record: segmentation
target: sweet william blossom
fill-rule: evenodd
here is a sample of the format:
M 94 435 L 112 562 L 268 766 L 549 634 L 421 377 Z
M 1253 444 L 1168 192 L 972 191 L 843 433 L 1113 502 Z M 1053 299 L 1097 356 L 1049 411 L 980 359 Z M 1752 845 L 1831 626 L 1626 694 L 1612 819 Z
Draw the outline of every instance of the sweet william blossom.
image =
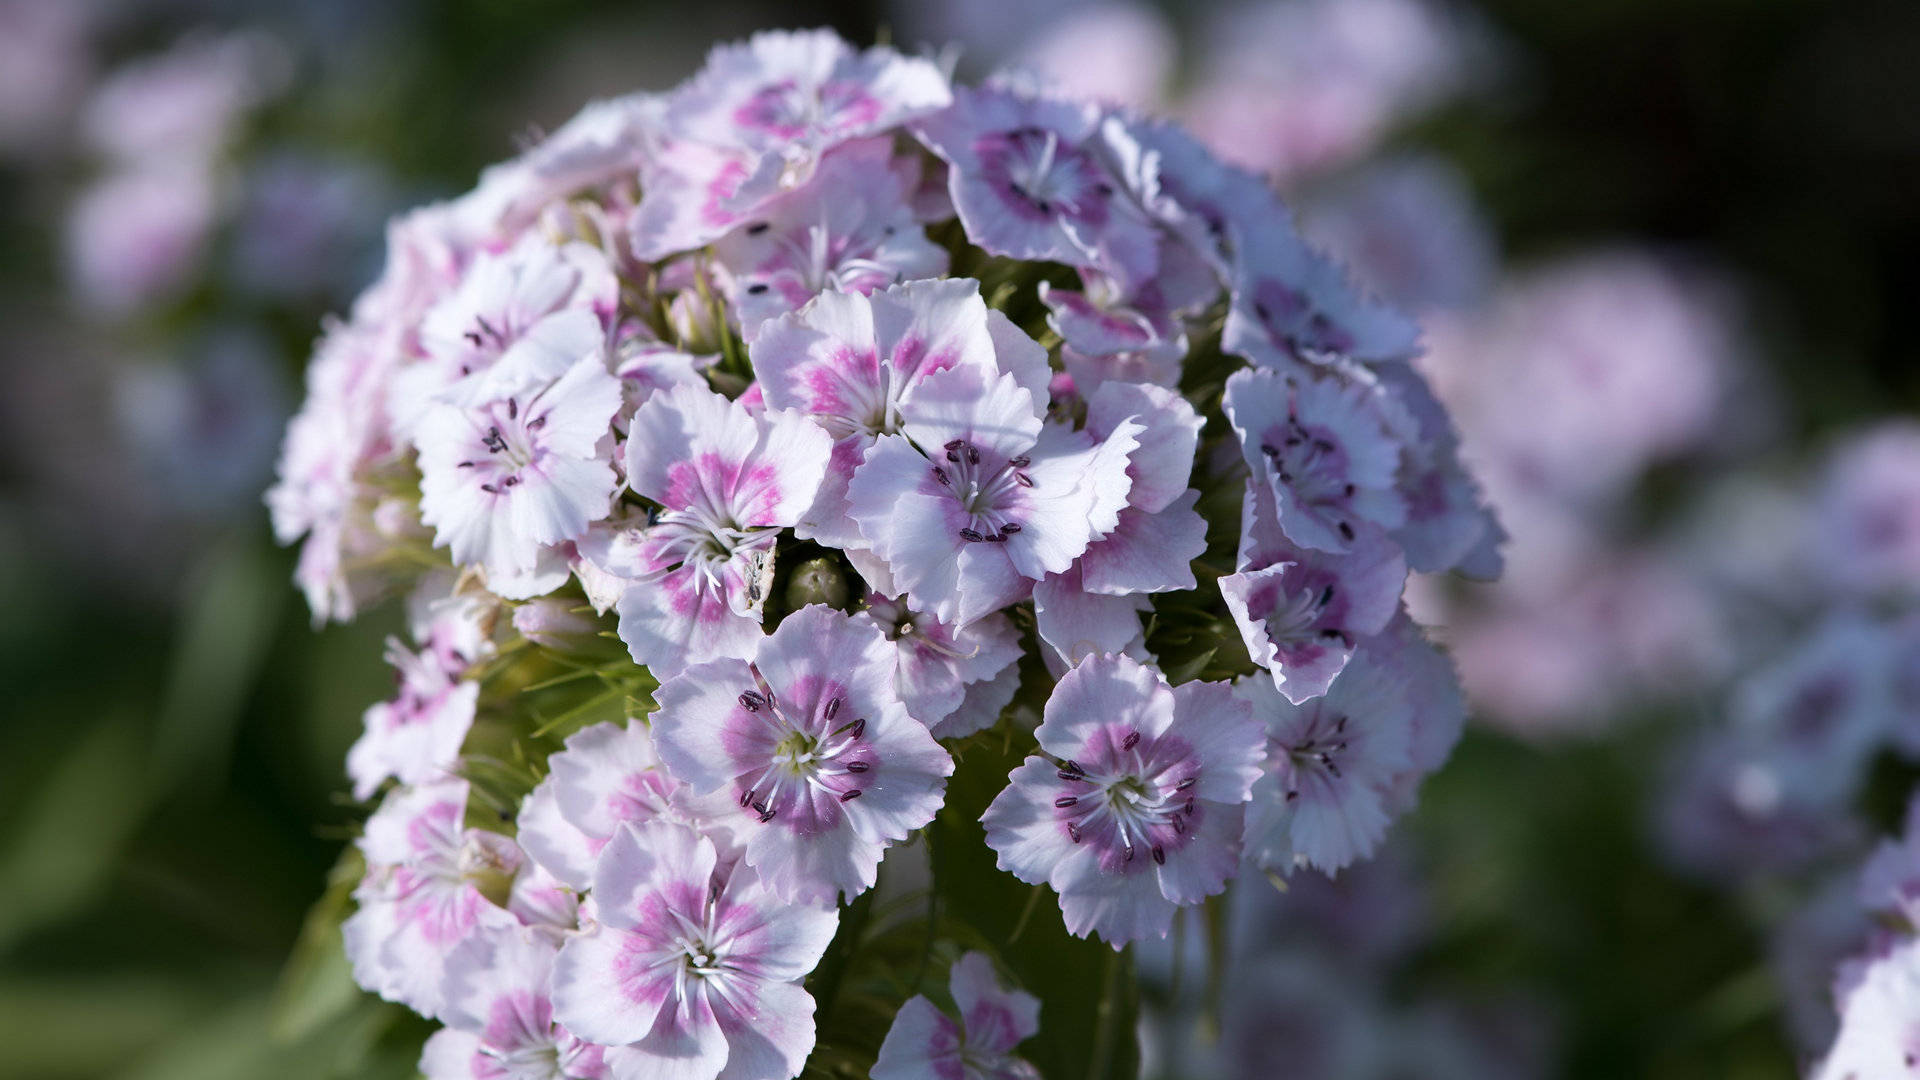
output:
M 1246 830 L 1246 854 L 1259 865 L 1284 872 L 1303 864 L 1330 874 L 1373 852 L 1384 836 L 1396 808 L 1392 804 L 1395 780 L 1413 767 L 1415 705 L 1392 672 L 1365 652 L 1354 657 L 1328 692 L 1298 705 L 1288 701 L 1266 674 L 1247 676 L 1235 683 L 1234 691 L 1266 728 L 1266 773 L 1253 788 Z
M 872 885 L 883 850 L 933 819 L 954 763 L 921 723 L 909 715 L 896 686 L 896 651 L 878 630 L 818 604 L 790 615 L 755 647 L 752 662 L 728 658 L 692 666 L 659 687 L 653 726 L 661 757 L 674 775 L 702 794 L 723 792 L 732 799 L 746 864 L 756 869 L 773 892 L 786 899 L 831 901 L 838 893 L 852 898 Z
M 697 386 L 677 386 L 648 400 L 634 415 L 625 451 L 628 488 L 661 507 L 634 544 L 633 584 L 618 599 L 619 633 L 635 660 L 663 679 L 690 665 L 718 657 L 750 655 L 761 634 L 760 618 L 772 572 L 773 547 L 780 529 L 794 525 L 814 499 L 829 461 L 830 441 L 826 433 L 792 411 L 752 413 L 744 405 Z
M 1396 527 L 1405 520 L 1406 505 L 1396 485 L 1401 449 L 1393 435 L 1391 403 L 1367 382 L 1333 374 L 1315 375 L 1297 369 L 1289 375 L 1258 369 L 1236 372 L 1228 381 L 1223 405 L 1241 441 L 1243 455 L 1257 482 L 1267 484 L 1274 497 L 1280 531 L 1299 546 L 1337 553 L 1349 552 L 1363 530 Z
M 976 368 L 954 368 L 926 377 L 916 396 L 917 414 L 901 435 L 882 436 L 868 450 L 849 487 L 850 517 L 908 597 L 943 621 L 965 623 L 1022 598 L 1037 579 L 1067 570 L 1093 540 L 1115 528 L 1130 485 L 1126 456 L 1135 446 L 1139 424 L 1124 422 L 1103 441 L 1059 425 L 1043 425 L 1034 397 L 1008 373 L 991 379 Z
M 553 1021 L 549 988 L 556 946 L 527 932 L 509 932 L 466 940 L 448 959 L 445 981 L 443 1018 L 448 1025 L 427 1040 L 419 1067 L 428 1080 L 605 1080 L 609 1076 L 602 1047 L 581 1040 Z
M 864 295 L 831 290 L 820 293 L 798 312 L 767 323 L 749 350 L 757 380 L 770 407 L 803 411 L 834 437 L 833 455 L 818 497 L 799 523 L 798 535 L 843 548 L 864 546 L 860 532 L 848 518 L 847 486 L 877 437 L 905 432 L 907 424 L 923 413 L 949 407 L 943 399 L 932 399 L 926 411 L 916 402 L 927 379 L 952 367 L 966 367 L 986 374 L 1009 373 L 1034 401 L 1044 401 L 1049 373 L 1045 351 L 1013 325 L 1003 313 L 989 308 L 971 279 L 908 282 Z
M 603 722 L 584 729 L 567 738 L 563 749 L 548 759 L 548 774 L 523 803 L 519 817 L 518 840 L 527 853 L 567 886 L 583 892 L 590 887 L 595 859 L 623 824 L 640 824 L 660 820 L 683 824 L 724 839 L 727 830 L 713 819 L 724 804 L 695 797 L 687 785 L 667 773 L 646 723 L 636 721 L 623 725 Z
M 1326 692 L 1348 663 L 1361 640 L 1384 630 L 1398 609 L 1407 569 L 1402 552 L 1384 534 L 1371 529 L 1359 535 L 1349 552 L 1339 555 L 1293 546 L 1280 530 L 1270 488 L 1249 480 L 1243 505 L 1240 571 L 1219 579 L 1220 592 L 1247 646 L 1250 659 L 1270 673 L 1277 687 L 1294 705 Z
M 768 319 L 797 309 L 828 289 L 864 294 L 903 280 L 941 277 L 948 266 L 948 252 L 928 239 L 909 199 L 918 180 L 915 159 L 894 157 L 892 140 L 872 139 L 847 144 L 826 155 L 807 184 L 768 202 L 749 220 L 712 246 L 715 261 L 725 272 L 725 287 L 745 337 L 751 341 Z
M 593 879 L 597 924 L 563 945 L 553 967 L 553 1016 L 571 1032 L 608 1047 L 605 1060 L 613 1080 L 717 1080 L 787 1080 L 798 1075 L 814 1044 L 814 1001 L 798 982 L 814 967 L 833 936 L 839 919 L 831 908 L 789 904 L 776 899 L 752 869 L 720 856 L 712 840 L 681 826 L 656 822 L 642 827 L 624 826 L 600 855 Z
M 1040 1080 L 1039 1070 L 1013 1053 L 1020 1042 L 1039 1033 L 1040 1002 L 1033 995 L 1001 986 L 990 958 L 978 951 L 966 953 L 953 964 L 949 977 L 950 994 L 959 1013 L 958 1020 L 944 1013 L 922 994 L 913 996 L 901 1006 L 881 1046 L 870 1077 L 879 1080 Z
M 770 198 L 806 182 L 825 153 L 841 143 L 877 135 L 948 105 L 952 95 L 945 78 L 932 62 L 879 46 L 858 53 L 829 31 L 767 31 L 743 43 L 716 47 L 702 71 L 670 97 L 660 128 L 661 153 L 651 156 L 643 170 L 643 198 L 629 226 L 635 256 L 650 260 L 702 246 L 751 221 Z
M 994 614 L 955 628 L 909 606 L 904 597 L 890 598 L 874 592 L 867 597 L 865 609 L 852 616 L 854 623 L 877 626 L 897 650 L 896 686 L 909 714 L 926 725 L 936 737 L 953 737 L 971 733 L 963 720 L 950 719 L 963 706 L 971 689 L 996 678 L 1016 664 L 1021 653 L 1018 630 L 1004 614 Z
M 620 405 L 620 386 L 596 354 L 578 360 L 551 384 L 528 391 L 516 391 L 470 406 L 440 403 L 422 419 L 418 434 L 422 520 L 435 529 L 436 544 L 448 547 L 456 565 L 483 565 L 490 577 L 509 579 L 535 571 L 543 547 L 576 538 L 609 512 L 616 479 L 608 459 L 612 437 L 609 425 Z
M 1171 688 L 1157 671 L 1128 657 L 1092 656 L 1064 676 L 1048 700 L 1036 736 L 1042 753 L 1019 765 L 981 819 L 1000 868 L 1027 882 L 1048 884 L 1058 893 L 1067 930 L 1081 937 L 1095 932 L 1115 946 L 1167 933 L 1175 910 L 1221 891 L 1238 863 L 1243 804 L 1259 773 L 1262 739 L 1246 703 L 1235 699 L 1225 684 L 1192 682 Z
M 354 785 L 354 797 L 363 800 L 371 797 L 381 782 L 392 776 L 407 784 L 422 783 L 450 775 L 473 719 L 479 692 L 479 683 L 461 678 L 468 660 L 457 655 L 441 657 L 431 649 L 415 652 L 393 637 L 388 639 L 387 658 L 398 676 L 399 690 L 394 699 L 371 706 L 363 716 L 365 731 L 349 750 L 346 767 Z
M 970 240 L 989 252 L 1013 257 L 1093 266 L 1131 282 L 1152 279 L 1158 266 L 1158 236 L 1149 220 L 1124 195 L 1103 140 L 1099 109 L 1090 105 L 1027 95 L 1002 85 L 978 89 L 959 88 L 951 107 L 914 125 L 914 133 L 949 165 L 949 193 Z
M 396 789 L 368 821 L 359 845 L 368 865 L 367 874 L 354 893 L 360 909 L 341 926 L 354 978 L 362 987 L 428 1015 L 439 1015 L 445 1002 L 443 980 L 448 957 L 470 937 L 517 932 L 521 923 L 493 898 L 504 898 L 524 858 L 509 838 L 463 827 L 469 785 L 460 780 L 448 779 L 417 787 Z

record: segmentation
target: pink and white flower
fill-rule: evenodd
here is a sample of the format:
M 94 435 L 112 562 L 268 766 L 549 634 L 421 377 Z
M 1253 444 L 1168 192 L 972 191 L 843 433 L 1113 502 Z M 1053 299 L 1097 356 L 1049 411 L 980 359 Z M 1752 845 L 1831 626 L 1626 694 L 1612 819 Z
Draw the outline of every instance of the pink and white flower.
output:
M 1284 367 L 1295 362 L 1322 362 L 1335 355 L 1372 363 L 1407 361 L 1418 351 L 1418 325 L 1397 310 L 1370 297 L 1352 283 L 1341 265 L 1307 245 L 1289 222 L 1261 219 L 1240 231 L 1232 269 L 1232 301 L 1222 339 L 1222 348 L 1265 367 Z
M 1013 1053 L 1020 1042 L 1039 1033 L 1040 1001 L 1031 994 L 1001 986 L 988 955 L 976 951 L 966 953 L 952 965 L 949 977 L 950 994 L 959 1013 L 958 1021 L 940 1010 L 925 995 L 914 995 L 901 1006 L 882 1044 L 870 1075 L 874 1080 L 1040 1080 L 1039 1070 Z
M 610 1075 L 604 1059 L 605 1048 L 584 1041 L 554 1022 L 549 987 L 557 946 L 526 932 L 507 932 L 468 939 L 449 956 L 446 966 L 443 1018 L 447 1026 L 427 1039 L 419 1067 L 428 1080 L 606 1080 Z
M 438 1015 L 445 1005 L 443 977 L 448 956 L 471 937 L 518 932 L 521 923 L 492 897 L 504 899 L 524 860 L 519 848 L 506 836 L 463 827 L 469 785 L 465 781 L 450 779 L 416 787 L 396 789 L 372 816 L 359 843 L 369 869 L 354 894 L 360 909 L 341 926 L 355 981 L 368 990 L 427 1015 Z
M 814 1002 L 799 982 L 817 963 L 836 931 L 838 916 L 831 908 L 792 904 L 775 897 L 751 868 L 720 857 L 712 841 L 682 826 L 659 822 L 622 827 L 600 856 L 593 879 L 597 924 L 562 947 L 552 969 L 553 1018 L 574 1034 L 606 1046 L 606 1064 L 614 1080 L 668 1077 L 689 1080 L 768 1078 L 780 1080 L 797 1076 L 814 1044 Z
M 1136 444 L 1127 454 L 1127 504 L 1118 515 L 1114 527 L 1092 543 L 1068 571 L 1050 575 L 1033 587 L 1038 635 L 1068 665 L 1093 652 L 1124 653 L 1145 660 L 1137 613 L 1148 609 L 1147 595 L 1194 588 L 1190 563 L 1206 550 L 1206 522 L 1195 510 L 1199 493 L 1187 488 L 1203 422 L 1189 402 L 1173 391 L 1154 385 L 1108 381 L 1089 396 L 1084 436 L 1104 442 L 1130 431 Z
M 1038 288 L 1040 300 L 1048 307 L 1047 325 L 1062 338 L 1062 363 L 1078 388 L 1091 393 L 1108 380 L 1176 386 L 1190 344 L 1184 327 L 1149 295 L 1122 296 L 1118 283 L 1089 270 L 1081 273 L 1089 279 L 1086 291 L 1053 288 L 1043 281 Z
M 1146 282 L 1157 272 L 1158 233 L 1145 215 L 1126 197 L 1103 141 L 1100 109 L 1090 105 L 1027 95 L 1001 85 L 978 89 L 958 88 L 952 106 L 913 125 L 912 131 L 949 165 L 949 194 L 970 240 L 992 254 L 1093 267 L 1129 283 Z
M 897 649 L 896 688 L 910 715 L 928 727 L 936 737 L 955 737 L 972 733 L 952 718 L 974 686 L 989 682 L 1015 664 L 1021 655 L 1018 630 L 1006 616 L 996 613 L 956 628 L 910 606 L 904 597 L 889 598 L 877 592 L 867 595 L 865 608 L 851 617 L 856 624 L 876 626 Z
M 448 547 L 456 564 L 483 566 L 492 580 L 531 574 L 538 567 L 543 547 L 574 539 L 610 511 L 616 478 L 609 461 L 612 439 L 610 424 L 621 403 L 621 389 L 598 354 L 579 359 L 551 384 L 506 392 L 471 405 L 437 404 L 422 418 L 418 432 L 422 520 L 435 529 L 436 544 Z
M 392 776 L 404 784 L 420 784 L 450 776 L 474 717 L 480 684 L 462 677 L 470 660 L 454 654 L 444 655 L 431 647 L 416 652 L 408 649 L 398 638 L 388 638 L 387 658 L 399 679 L 399 692 L 393 700 L 372 705 L 363 716 L 365 731 L 348 751 L 347 770 L 354 783 L 354 798 L 368 800 L 381 782 Z
M 1349 552 L 1337 555 L 1293 546 L 1279 530 L 1271 490 L 1249 479 L 1244 503 L 1239 572 L 1218 579 L 1220 591 L 1254 662 L 1267 670 L 1288 700 L 1296 704 L 1323 693 L 1341 673 L 1362 639 L 1382 632 L 1398 610 L 1408 568 L 1401 550 L 1383 533 L 1371 529 L 1359 535 Z
M 1038 401 L 1044 401 L 1049 373 L 1045 351 L 1011 324 L 1003 313 L 987 307 L 972 279 L 902 283 L 864 296 L 836 291 L 823 292 L 799 311 L 768 323 L 749 347 L 754 369 L 769 407 L 805 411 L 835 439 L 832 460 L 818 497 L 799 524 L 798 535 L 842 548 L 862 546 L 861 532 L 848 519 L 847 486 L 876 438 L 902 433 L 919 412 L 915 399 L 930 376 L 954 367 L 969 367 L 988 374 L 1009 373 Z
M 532 233 L 506 251 L 479 254 L 465 270 L 456 289 L 425 312 L 418 336 L 424 359 L 403 371 L 395 383 L 393 409 L 399 429 L 408 433 L 439 400 L 468 405 L 524 392 L 559 378 L 584 357 L 605 355 L 606 325 L 618 303 L 619 284 L 604 253 L 580 241 L 557 244 Z
M 639 825 L 658 820 L 686 825 L 714 838 L 724 850 L 731 847 L 725 826 L 715 819 L 723 804 L 695 797 L 687 785 L 673 777 L 662 763 L 647 724 L 635 720 L 625 725 L 601 723 L 582 730 L 567 738 L 564 749 L 548 758 L 548 774 L 524 801 L 519 818 L 519 843 L 532 857 L 569 887 L 583 892 L 590 887 L 595 859 L 623 824 Z
M 875 136 L 948 105 L 952 95 L 944 76 L 932 62 L 879 47 L 857 53 L 829 31 L 761 32 L 745 43 L 716 47 L 702 72 L 672 95 L 662 122 L 661 143 L 643 171 L 643 198 L 630 224 L 635 256 L 651 260 L 703 246 L 750 221 L 770 197 L 808 181 L 822 156 L 841 143 Z
M 800 308 L 815 296 L 830 289 L 863 295 L 903 280 L 941 277 L 949 264 L 947 250 L 929 241 L 909 199 L 918 181 L 915 159 L 894 157 L 891 139 L 871 139 L 847 144 L 827 154 L 806 185 L 770 200 L 746 223 L 712 244 L 713 259 L 725 272 L 725 288 L 745 338 L 751 341 L 767 320 Z
M 853 897 L 872 885 L 884 849 L 929 822 L 941 804 L 953 761 L 903 704 L 896 683 L 896 649 L 876 628 L 815 604 L 788 616 L 773 634 L 760 639 L 751 662 L 728 658 L 689 667 L 659 687 L 653 726 L 659 753 L 673 774 L 701 795 L 723 790 L 733 799 L 746 860 L 783 899 L 831 901 L 837 893 Z
M 874 553 L 886 563 L 896 583 L 916 605 L 945 622 L 967 623 L 1022 598 L 1036 579 L 1066 571 L 1094 539 L 1114 530 L 1128 490 L 1127 455 L 1134 447 L 1140 424 L 1125 422 L 1103 441 L 1058 425 L 1043 425 L 1033 396 L 1008 373 L 993 378 L 973 367 L 957 367 L 926 377 L 916 395 L 916 416 L 904 425 L 904 434 L 880 436 L 868 450 L 849 487 L 850 515 Z
M 1095 932 L 1118 948 L 1130 941 L 1166 935 L 1176 908 L 1200 902 L 1223 889 L 1239 860 L 1243 805 L 1258 775 L 1263 740 L 1247 706 L 1222 683 L 1191 682 L 1170 688 L 1160 673 L 1128 657 L 1094 656 L 1082 661 L 1060 681 L 1046 705 L 1037 736 L 1041 753 L 1017 767 L 982 819 L 1000 868 L 1029 883 L 1047 883 L 1058 893 L 1067 930 L 1082 937 Z
M 1401 452 L 1390 402 L 1372 385 L 1354 378 L 1312 375 L 1298 370 L 1292 378 L 1270 370 L 1249 369 L 1229 377 L 1223 401 L 1256 482 L 1268 485 L 1274 497 L 1280 529 L 1290 541 L 1303 547 L 1337 553 L 1350 552 L 1361 532 L 1372 528 L 1394 529 L 1406 520 L 1406 504 L 1396 485 Z
M 636 580 L 619 598 L 619 633 L 635 660 L 664 679 L 693 664 L 721 656 L 747 657 L 761 637 L 760 623 L 778 531 L 796 524 L 813 501 L 827 466 L 831 442 L 826 433 L 792 411 L 751 412 L 743 405 L 697 386 L 676 386 L 649 399 L 634 415 L 625 451 L 628 488 L 661 507 L 633 545 L 634 565 L 623 575 Z
M 1344 673 L 1325 694 L 1296 705 L 1283 696 L 1273 680 L 1263 675 L 1247 676 L 1235 682 L 1234 691 L 1266 728 L 1266 772 L 1253 788 L 1246 826 L 1247 857 L 1264 867 L 1285 872 L 1303 864 L 1330 874 L 1375 851 L 1397 809 L 1393 803 L 1396 780 L 1414 768 L 1415 703 L 1392 671 L 1364 650 L 1350 659 Z

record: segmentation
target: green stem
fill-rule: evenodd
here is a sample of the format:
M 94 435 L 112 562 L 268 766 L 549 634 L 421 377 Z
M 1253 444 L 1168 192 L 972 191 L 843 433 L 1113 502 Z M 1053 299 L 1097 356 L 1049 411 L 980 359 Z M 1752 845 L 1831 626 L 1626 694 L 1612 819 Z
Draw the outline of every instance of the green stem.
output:
M 1093 1051 L 1088 1074 L 1089 1080 L 1107 1080 L 1114 1056 L 1117 1023 L 1116 1015 L 1123 974 L 1124 960 L 1130 956 L 1130 947 L 1115 951 L 1107 962 L 1097 1014 Z

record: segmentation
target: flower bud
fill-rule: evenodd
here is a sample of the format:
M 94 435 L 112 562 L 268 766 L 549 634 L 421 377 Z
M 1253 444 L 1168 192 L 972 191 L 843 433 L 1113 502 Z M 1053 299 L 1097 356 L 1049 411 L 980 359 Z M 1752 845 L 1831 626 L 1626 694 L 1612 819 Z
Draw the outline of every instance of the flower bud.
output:
M 534 644 L 566 656 L 585 657 L 601 654 L 616 655 L 622 650 L 618 643 L 603 636 L 603 626 L 583 600 L 548 595 L 515 607 L 512 618 L 515 630 Z
M 667 309 L 668 323 L 680 348 L 697 356 L 721 352 L 724 329 L 718 322 L 716 306 L 705 290 L 697 287 L 689 287 L 676 294 Z

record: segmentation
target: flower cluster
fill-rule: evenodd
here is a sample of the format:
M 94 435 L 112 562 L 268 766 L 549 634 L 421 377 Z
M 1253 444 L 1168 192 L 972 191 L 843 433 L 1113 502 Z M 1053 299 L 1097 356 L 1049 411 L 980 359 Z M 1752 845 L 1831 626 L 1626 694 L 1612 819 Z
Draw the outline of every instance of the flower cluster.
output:
M 673 92 L 599 102 L 460 197 L 393 222 L 385 274 L 321 340 L 269 500 L 280 539 L 303 544 L 297 576 L 318 620 L 348 619 L 391 591 L 412 591 L 415 647 L 392 644 L 399 694 L 373 710 L 348 762 L 357 797 L 386 792 L 359 846 L 368 867 L 345 938 L 361 985 L 443 1022 L 421 1063 L 428 1076 L 793 1078 L 815 1050 L 847 968 L 884 861 L 938 820 L 983 836 L 1003 871 L 1056 892 L 1064 932 L 1113 945 L 1167 936 L 1177 913 L 1221 892 L 1242 868 L 1333 873 L 1371 855 L 1458 738 L 1464 710 L 1452 668 L 1401 605 L 1409 571 L 1497 575 L 1503 536 L 1462 467 L 1449 418 L 1414 367 L 1415 324 L 1362 292 L 1294 230 L 1288 210 L 1260 178 L 1219 163 L 1175 127 L 1004 81 L 963 88 L 933 62 L 816 33 L 769 33 L 715 50 L 704 70 Z M 906 987 L 884 1044 L 833 1046 L 887 1076 L 1033 1075 L 1014 1051 L 1040 1024 L 1037 998 L 1003 986 L 994 955 L 974 951 L 952 962 L 952 1016 Z M 958 814 L 947 789 L 969 777 L 999 791 L 982 813 Z

